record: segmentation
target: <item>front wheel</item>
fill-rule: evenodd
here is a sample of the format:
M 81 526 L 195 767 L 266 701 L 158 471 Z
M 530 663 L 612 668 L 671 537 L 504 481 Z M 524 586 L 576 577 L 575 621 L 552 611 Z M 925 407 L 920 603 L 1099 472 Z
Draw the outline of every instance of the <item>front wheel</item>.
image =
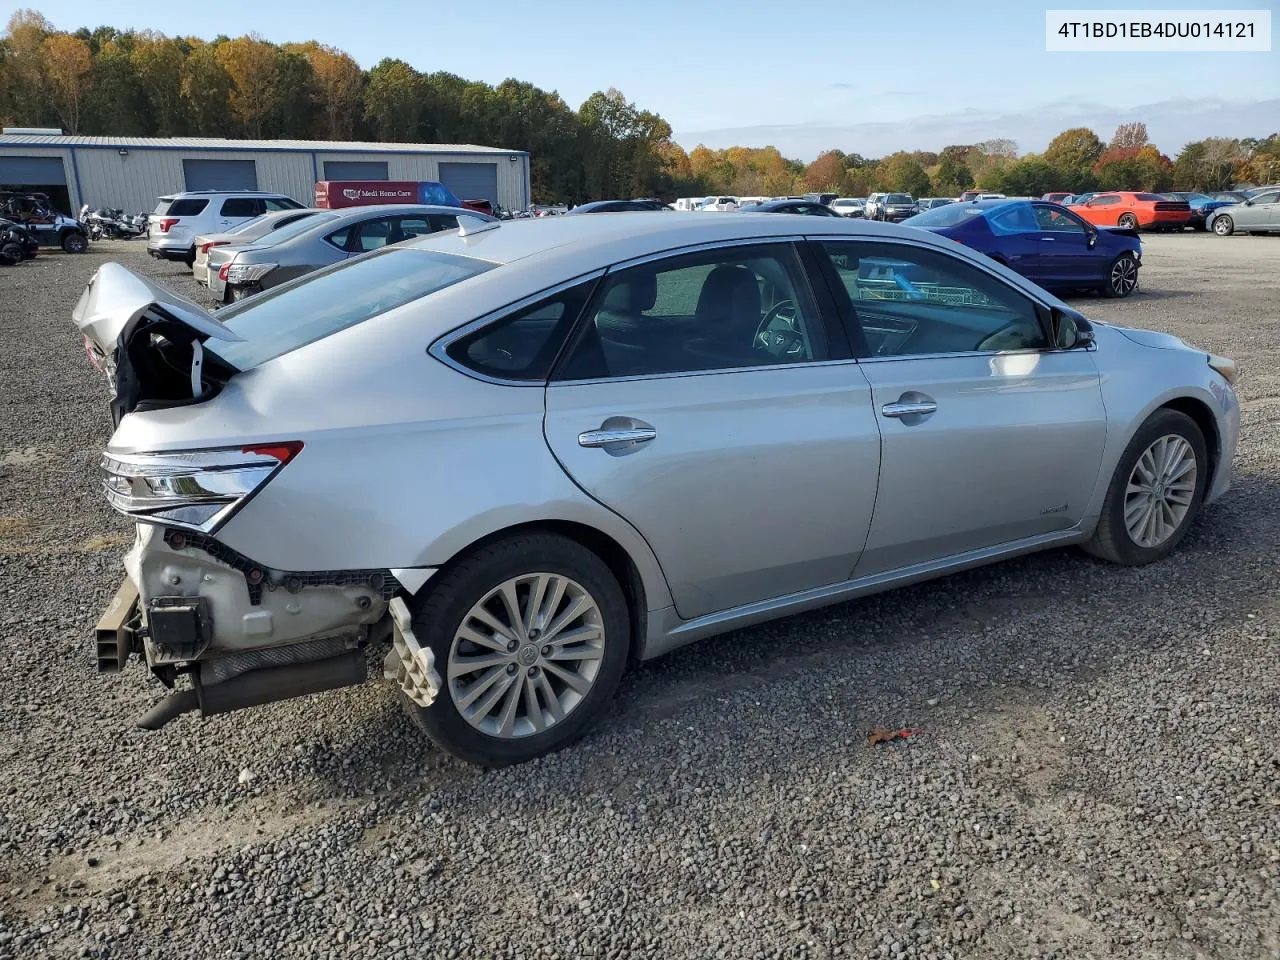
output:
M 1234 222 L 1231 216 L 1226 214 L 1222 214 L 1213 219 L 1212 230 L 1216 235 L 1224 237 L 1233 235 L 1235 229 Z
M 0 246 L 0 265 L 4 265 L 9 266 L 16 265 L 24 259 L 24 252 L 22 246 L 15 242 L 7 242 Z
M 1136 216 L 1132 214 L 1127 213 L 1120 216 L 1118 220 L 1118 226 L 1126 229 L 1137 230 L 1139 225 Z
M 1122 254 L 1113 261 L 1102 288 L 1102 293 L 1106 296 L 1112 298 L 1123 298 L 1128 296 L 1136 289 L 1138 281 L 1138 263 L 1131 253 Z
M 61 241 L 61 246 L 66 253 L 73 254 L 80 254 L 86 252 L 88 247 L 88 241 L 85 235 L 78 231 L 65 233 Z
M 1208 459 L 1204 436 L 1196 422 L 1183 413 L 1165 408 L 1154 413 L 1140 428 L 1121 456 L 1106 496 L 1096 531 L 1084 549 L 1097 556 L 1122 565 L 1142 565 L 1164 559 L 1175 549 L 1198 514 L 1209 478 Z
M 626 664 L 630 642 L 630 617 L 623 591 L 605 563 L 586 547 L 555 534 L 535 533 L 517 536 L 477 549 L 431 583 L 414 611 L 413 628 L 418 641 L 431 649 L 445 681 L 432 706 L 423 709 L 406 700 L 406 708 L 422 729 L 444 750 L 468 762 L 491 767 L 523 762 L 562 748 L 580 737 L 599 716 L 615 691 Z

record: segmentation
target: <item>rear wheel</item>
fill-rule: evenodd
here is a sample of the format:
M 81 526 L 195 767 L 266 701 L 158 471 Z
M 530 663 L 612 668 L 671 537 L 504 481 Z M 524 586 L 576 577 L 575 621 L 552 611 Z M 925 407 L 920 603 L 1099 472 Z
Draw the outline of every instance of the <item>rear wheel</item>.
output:
M 22 246 L 15 242 L 7 242 L 0 246 L 0 265 L 12 266 L 20 263 L 24 257 L 24 252 Z
M 1085 549 L 1096 556 L 1123 565 L 1141 565 L 1164 559 L 1175 549 L 1200 511 L 1209 477 L 1207 450 L 1204 437 L 1196 422 L 1179 411 L 1160 409 L 1142 425 L 1120 458 L 1103 504 L 1099 524 Z
M 421 728 L 443 749 L 464 760 L 489 767 L 523 762 L 567 746 L 583 734 L 602 712 L 615 691 L 626 664 L 631 637 L 628 607 L 618 582 L 600 558 L 577 542 L 552 534 L 533 533 L 510 538 L 476 550 L 434 580 L 414 611 L 413 630 L 419 642 L 431 648 L 445 683 L 432 706 L 423 709 L 406 700 L 404 704 Z
M 1125 252 L 1114 260 L 1102 288 L 1103 295 L 1113 298 L 1123 298 L 1128 296 L 1136 289 L 1138 280 L 1138 266 L 1137 261 L 1131 253 Z
M 1230 215 L 1226 214 L 1221 214 L 1214 218 L 1212 225 L 1212 230 L 1216 235 L 1225 237 L 1233 234 L 1235 229 L 1234 221 Z
M 195 252 L 193 247 L 184 256 L 182 261 L 189 269 L 193 267 L 195 259 Z
M 1118 220 L 1118 226 L 1127 229 L 1137 230 L 1139 225 L 1136 216 L 1130 213 L 1126 213 L 1121 215 Z
M 71 231 L 64 234 L 61 240 L 62 249 L 69 254 L 80 254 L 86 252 L 88 248 L 88 241 L 86 236 L 82 232 L 76 231 Z

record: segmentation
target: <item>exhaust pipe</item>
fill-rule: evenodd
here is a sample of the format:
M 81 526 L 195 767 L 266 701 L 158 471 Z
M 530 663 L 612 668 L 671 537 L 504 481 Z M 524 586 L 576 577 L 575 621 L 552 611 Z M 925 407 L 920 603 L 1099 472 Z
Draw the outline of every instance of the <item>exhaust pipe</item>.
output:
M 253 670 L 212 686 L 197 685 L 192 689 L 173 692 L 136 721 L 138 726 L 147 730 L 157 730 L 179 715 L 197 710 L 205 717 L 362 683 L 367 677 L 367 662 L 361 649 L 340 656 L 299 664 Z

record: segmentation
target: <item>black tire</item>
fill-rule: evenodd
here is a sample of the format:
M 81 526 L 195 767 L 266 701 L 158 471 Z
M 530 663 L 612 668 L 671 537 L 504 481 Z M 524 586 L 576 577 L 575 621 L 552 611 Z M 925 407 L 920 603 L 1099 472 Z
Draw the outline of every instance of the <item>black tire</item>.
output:
M 88 248 L 88 240 L 84 233 L 77 231 L 69 231 L 61 237 L 61 246 L 64 251 L 69 254 L 81 254 L 86 252 Z
M 1209 480 L 1209 462 L 1205 439 L 1198 425 L 1188 415 L 1163 407 L 1151 415 L 1130 441 L 1118 463 L 1102 507 L 1098 525 L 1084 549 L 1093 555 L 1117 564 L 1133 566 L 1143 565 L 1163 560 L 1176 548 L 1198 516 Z M 1130 534 L 1124 519 L 1125 495 L 1129 479 L 1139 458 L 1156 440 L 1169 435 L 1180 436 L 1190 444 L 1196 463 L 1196 481 L 1189 508 L 1173 534 L 1160 545 L 1145 547 L 1136 542 Z
M 511 537 L 474 550 L 429 582 L 427 591 L 414 599 L 413 628 L 417 641 L 433 650 L 437 669 L 445 685 L 431 706 L 423 709 L 405 699 L 406 710 L 424 732 L 444 750 L 465 761 L 490 768 L 524 762 L 565 747 L 583 735 L 610 702 L 626 666 L 631 639 L 629 610 L 623 591 L 605 563 L 596 554 L 571 539 L 548 533 L 531 533 Z M 462 715 L 454 701 L 448 677 L 448 664 L 455 633 L 473 606 L 489 592 L 511 578 L 540 571 L 567 577 L 580 584 L 597 604 L 604 630 L 604 648 L 598 673 L 584 698 L 562 718 L 541 732 L 520 737 L 500 738 L 477 729 Z
M 0 265 L 11 266 L 19 264 L 24 258 L 24 251 L 21 245 L 15 242 L 7 242 L 0 246 Z
M 194 264 L 196 253 L 195 255 L 194 247 L 186 253 L 182 260 L 188 269 L 192 269 Z
M 1118 220 L 1117 225 L 1122 228 L 1136 230 L 1140 227 L 1136 216 L 1130 213 L 1126 213 L 1121 215 Z
M 1220 236 L 1231 236 L 1235 231 L 1234 219 L 1228 214 L 1220 214 L 1212 220 L 1212 230 L 1215 235 Z
M 1138 276 L 1138 263 L 1131 253 L 1126 252 L 1119 255 L 1112 263 L 1108 270 L 1106 278 L 1100 289 L 1103 295 L 1109 298 L 1124 298 L 1132 294 L 1137 288 Z

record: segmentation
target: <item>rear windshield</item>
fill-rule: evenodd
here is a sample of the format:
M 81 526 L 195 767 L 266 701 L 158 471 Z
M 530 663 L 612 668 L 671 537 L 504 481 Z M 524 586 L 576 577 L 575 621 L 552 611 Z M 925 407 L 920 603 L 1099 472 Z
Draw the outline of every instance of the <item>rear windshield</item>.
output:
M 1146 202 L 1159 201 L 1165 200 L 1166 198 L 1159 195 L 1148 193 L 1136 193 L 1136 199 Z M 1174 198 L 1178 200 L 1182 198 Z
M 340 214 L 334 213 L 307 216 L 286 225 L 269 233 L 253 243 L 255 247 L 270 247 L 280 243 L 329 221 L 337 219 Z
M 947 227 L 956 225 L 971 218 L 982 215 L 983 209 L 967 204 L 957 204 L 949 203 L 932 207 L 925 211 L 907 219 L 904 223 L 911 226 L 932 227 Z
M 218 312 L 218 317 L 229 329 L 249 339 L 242 342 L 205 341 L 205 349 L 240 370 L 249 369 L 400 306 L 492 269 L 496 265 L 487 261 L 420 249 L 388 247 L 264 292 Z
M 174 200 L 166 212 L 167 216 L 174 217 L 195 216 L 202 212 L 208 204 L 208 199 L 183 198 Z

